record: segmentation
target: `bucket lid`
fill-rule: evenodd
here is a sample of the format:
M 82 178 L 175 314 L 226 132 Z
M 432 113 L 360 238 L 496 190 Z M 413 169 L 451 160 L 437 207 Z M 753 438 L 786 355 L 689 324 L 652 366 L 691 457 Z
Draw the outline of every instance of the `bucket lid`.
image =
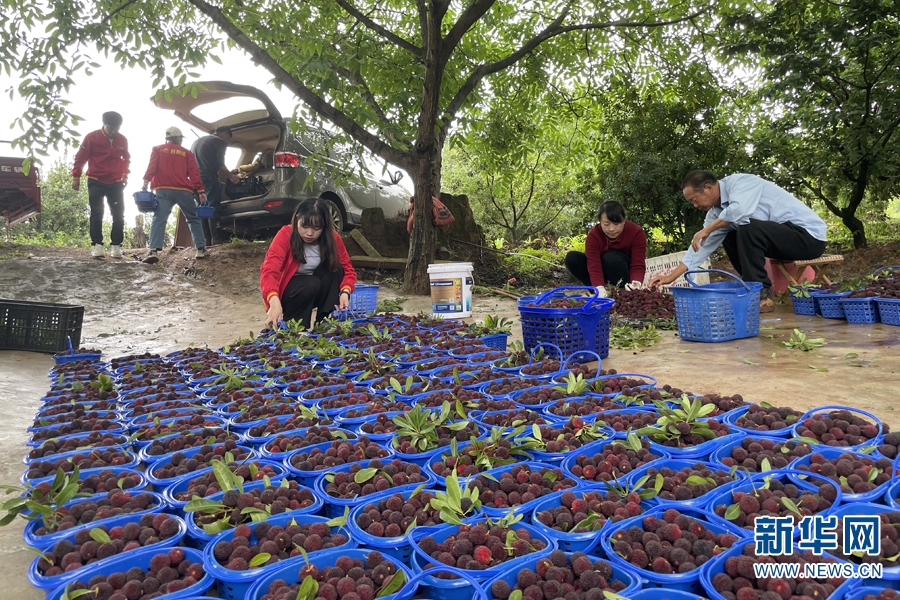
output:
M 448 263 L 432 264 L 428 265 L 428 273 L 442 273 L 464 271 L 473 271 L 473 264 L 470 262 L 460 262 L 458 263 Z

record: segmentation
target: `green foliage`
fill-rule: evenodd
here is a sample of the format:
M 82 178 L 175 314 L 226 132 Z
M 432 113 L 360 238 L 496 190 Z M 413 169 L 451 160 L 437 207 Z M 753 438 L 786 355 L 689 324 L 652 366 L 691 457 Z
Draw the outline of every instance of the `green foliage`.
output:
M 41 189 L 41 213 L 28 221 L 17 225 L 11 228 L 11 238 L 16 243 L 30 243 L 44 245 L 88 246 L 89 212 L 87 186 L 85 185 L 78 191 L 73 190 L 69 166 L 63 161 L 58 161 L 39 173 L 39 185 Z M 39 240 L 47 240 L 44 244 Z
M 778 174 L 784 184 L 799 195 L 823 203 L 850 231 L 855 247 L 867 245 L 865 226 L 856 213 L 864 203 L 877 206 L 882 214 L 888 199 L 900 192 L 900 139 L 896 134 L 900 101 L 895 89 L 900 85 L 900 56 L 894 50 L 900 31 L 895 5 L 874 0 L 851 0 L 839 3 L 819 2 L 812 0 L 783 0 L 764 6 L 755 6 L 748 12 L 736 11 L 726 17 L 725 27 L 727 55 L 761 67 L 766 80 L 760 92 L 760 102 L 770 102 L 768 125 L 759 128 L 756 137 L 757 151 Z
M 682 196 L 681 181 L 690 170 L 703 167 L 723 175 L 747 170 L 749 162 L 746 146 L 747 135 L 737 119 L 735 103 L 722 92 L 700 64 L 691 64 L 680 76 L 670 75 L 670 83 L 659 82 L 654 88 L 645 90 L 629 78 L 618 79 L 607 91 L 590 98 L 595 112 L 590 124 L 592 149 L 578 178 L 578 189 L 585 201 L 584 217 L 587 222 L 595 222 L 598 205 L 607 200 L 619 200 L 625 207 L 629 218 L 649 231 L 657 227 L 672 244 L 661 249 L 663 253 L 683 250 L 702 226 L 703 213 L 692 208 Z

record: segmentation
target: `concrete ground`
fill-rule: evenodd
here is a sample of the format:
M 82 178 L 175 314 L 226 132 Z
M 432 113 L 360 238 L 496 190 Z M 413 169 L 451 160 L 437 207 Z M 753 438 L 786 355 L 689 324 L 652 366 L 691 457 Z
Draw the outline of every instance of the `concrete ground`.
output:
M 789 306 L 781 306 L 764 320 L 759 337 L 718 344 L 683 342 L 672 332 L 662 332 L 663 339 L 643 352 L 612 349 L 602 367 L 655 376 L 659 380 L 698 393 L 742 394 L 746 400 L 802 409 L 834 404 L 870 410 L 894 429 L 900 427 L 900 417 L 893 412 L 900 380 L 900 329 L 885 325 L 855 325 L 813 317 L 794 316 Z M 260 330 L 265 316 L 257 294 L 223 295 L 194 280 L 136 263 L 119 263 L 52 258 L 4 260 L 2 264 L 0 298 L 70 303 L 85 306 L 82 346 L 102 348 L 107 357 L 145 351 L 169 352 L 191 344 L 217 347 Z M 48 354 L 0 351 L 0 485 L 16 485 L 24 468 L 22 458 L 26 452 L 26 431 L 48 385 L 47 371 L 54 363 Z M 0 529 L 0 581 L 5 586 L 4 599 L 41 600 L 45 595 L 27 583 L 27 569 L 34 556 L 22 543 L 23 520 Z M 489 314 L 517 318 L 515 302 L 507 298 L 477 297 L 474 303 L 474 320 Z M 824 337 L 829 344 L 807 353 L 778 346 L 796 326 L 812 337 Z M 431 309 L 428 297 L 413 297 L 404 302 L 404 313 Z M 399 296 L 396 291 L 381 289 L 379 299 Z M 521 340 L 521 329 L 517 319 L 512 338 Z

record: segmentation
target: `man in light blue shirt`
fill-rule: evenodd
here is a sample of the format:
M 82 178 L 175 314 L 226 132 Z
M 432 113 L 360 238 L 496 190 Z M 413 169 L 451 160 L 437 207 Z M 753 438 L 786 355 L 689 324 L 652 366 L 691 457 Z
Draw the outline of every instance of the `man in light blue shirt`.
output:
M 674 281 L 688 270 L 695 269 L 721 245 L 734 267 L 745 281 L 763 283 L 760 310 L 765 313 L 774 310 L 774 297 L 765 267 L 765 258 L 783 261 L 816 259 L 823 254 L 827 239 L 825 222 L 811 209 L 791 194 L 773 183 L 751 174 L 736 174 L 718 180 L 712 172 L 699 170 L 688 174 L 682 182 L 683 195 L 694 207 L 707 212 L 703 228 L 694 237 L 690 248 L 679 266 L 667 276 L 657 276 L 651 280 L 650 285 L 666 285 Z

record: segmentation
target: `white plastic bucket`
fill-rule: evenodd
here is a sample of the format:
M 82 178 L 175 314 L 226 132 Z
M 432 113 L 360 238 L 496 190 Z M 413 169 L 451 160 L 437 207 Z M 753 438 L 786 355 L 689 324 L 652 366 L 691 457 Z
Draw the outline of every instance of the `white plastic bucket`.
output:
M 463 318 L 471 316 L 472 288 L 474 284 L 472 262 L 452 263 L 432 264 L 428 266 L 432 304 L 432 315 L 448 318 Z

